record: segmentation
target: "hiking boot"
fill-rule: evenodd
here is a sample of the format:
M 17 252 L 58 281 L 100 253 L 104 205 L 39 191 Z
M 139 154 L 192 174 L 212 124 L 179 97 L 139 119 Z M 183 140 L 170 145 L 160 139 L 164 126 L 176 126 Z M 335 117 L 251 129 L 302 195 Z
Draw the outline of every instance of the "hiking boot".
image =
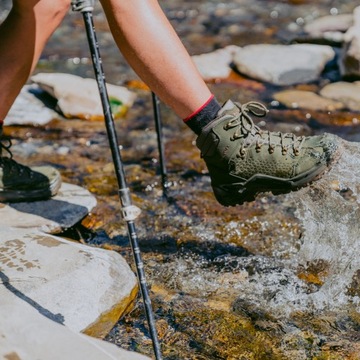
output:
M 15 162 L 12 158 L 12 154 L 10 150 L 11 143 L 9 140 L 9 145 L 6 146 L 0 141 L 0 202 L 16 202 L 42 200 L 48 199 L 56 194 L 61 185 L 61 178 L 60 174 L 57 170 L 50 166 L 28 167 Z M 3 156 L 3 150 L 7 150 L 9 157 Z
M 203 129 L 196 142 L 207 165 L 211 179 L 211 184 L 216 198 L 223 206 L 234 206 L 249 201 L 253 201 L 258 193 L 270 191 L 274 194 L 286 193 L 304 186 L 321 176 L 335 156 L 338 144 L 335 136 L 329 134 L 308 137 L 302 136 L 298 137 L 290 133 L 263 131 L 251 119 L 250 115 L 261 117 L 265 116 L 268 111 L 263 104 L 256 102 L 250 102 L 243 105 L 228 100 L 224 105 L 216 118 Z

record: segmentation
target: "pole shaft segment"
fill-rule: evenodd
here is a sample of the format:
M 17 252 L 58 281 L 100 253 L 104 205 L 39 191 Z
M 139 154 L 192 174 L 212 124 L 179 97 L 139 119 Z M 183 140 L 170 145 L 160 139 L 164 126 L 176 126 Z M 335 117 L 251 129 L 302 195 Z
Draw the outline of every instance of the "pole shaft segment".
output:
M 128 234 L 134 258 L 140 288 L 142 296 L 147 320 L 152 341 L 153 349 L 157 360 L 162 360 L 160 345 L 157 335 L 155 321 L 145 275 L 143 262 L 142 262 L 134 220 L 138 214 L 135 206 L 132 205 L 129 188 L 127 187 L 123 164 L 118 143 L 108 95 L 106 87 L 105 77 L 102 65 L 99 48 L 93 23 L 92 10 L 88 7 L 75 9 L 82 12 L 83 16 L 90 49 L 95 75 L 99 89 L 102 104 L 104 113 L 106 127 L 117 179 L 118 180 L 120 201 L 122 206 L 122 214 L 127 224 Z
M 160 170 L 162 182 L 162 185 L 164 194 L 166 194 L 167 188 L 167 172 L 165 162 L 165 157 L 163 139 L 162 130 L 162 126 L 160 113 L 159 100 L 157 96 L 153 91 L 152 94 L 152 101 L 153 105 L 155 122 L 157 137 L 159 157 L 160 166 Z

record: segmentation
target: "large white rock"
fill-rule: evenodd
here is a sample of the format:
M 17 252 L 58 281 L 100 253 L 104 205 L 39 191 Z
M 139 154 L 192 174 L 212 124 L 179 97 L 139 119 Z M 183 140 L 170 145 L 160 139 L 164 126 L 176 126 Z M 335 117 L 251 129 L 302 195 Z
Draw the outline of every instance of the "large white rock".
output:
M 301 83 L 305 83 L 316 80 L 323 70 L 327 62 L 334 58 L 335 54 L 334 50 L 329 46 L 306 44 L 284 45 L 259 44 L 257 45 L 251 45 L 239 48 L 234 57 L 234 63 L 240 72 L 250 77 L 278 85 L 289 85 Z
M 20 292 L 16 292 L 18 285 L 17 281 L 9 284 L 1 285 L 1 288 L 8 286 L 9 290 L 1 292 L 0 316 L 1 320 L 0 325 L 0 358 L 10 360 L 63 360 L 67 359 L 86 360 L 149 360 L 149 358 L 139 354 L 123 350 L 114 345 L 79 333 L 75 333 L 70 329 L 46 318 L 41 313 L 36 303 L 32 303 L 30 299 Z M 6 281 L 6 278 L 2 277 L 2 282 Z
M 31 305 L 41 314 L 66 326 L 76 332 L 84 332 L 97 336 L 105 336 L 132 302 L 137 292 L 137 282 L 134 274 L 124 259 L 118 253 L 88 246 L 39 232 L 31 232 L 27 229 L 17 229 L 1 226 L 0 231 L 0 277 L 4 286 L 0 286 L 0 309 L 6 294 L 10 291 L 27 303 Z M 13 311 L 14 322 L 18 315 Z
M 71 184 L 63 183 L 57 195 L 49 200 L 32 202 L 28 202 L 8 204 L 0 204 L 0 227 L 24 228 L 29 232 L 36 230 L 54 234 L 58 233 L 74 225 L 87 215 L 96 205 L 96 199 L 89 191 L 81 187 Z
M 31 80 L 40 86 L 40 87 L 58 100 L 57 105 L 65 117 L 88 119 L 92 120 L 103 119 L 103 112 L 97 83 L 94 79 L 88 78 L 83 78 L 72 74 L 56 73 L 39 73 L 31 77 Z M 120 116 L 126 112 L 128 108 L 132 106 L 135 99 L 136 95 L 125 87 L 107 84 L 107 89 L 110 100 L 113 100 L 119 104 L 118 109 L 113 112 L 114 117 Z

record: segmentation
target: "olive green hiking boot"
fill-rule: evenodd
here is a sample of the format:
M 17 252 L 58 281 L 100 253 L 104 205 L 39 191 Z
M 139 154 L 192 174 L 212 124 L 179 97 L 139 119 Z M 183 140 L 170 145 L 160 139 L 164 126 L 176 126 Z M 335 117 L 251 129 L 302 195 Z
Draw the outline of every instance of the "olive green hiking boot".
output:
M 59 172 L 54 168 L 49 166 L 29 167 L 19 164 L 12 159 L 12 155 L 9 149 L 11 145 L 11 141 L 7 147 L 0 141 L 0 202 L 16 202 L 42 200 L 48 199 L 56 194 L 61 185 L 61 177 Z M 7 150 L 9 157 L 3 156 L 3 150 Z
M 304 186 L 321 176 L 335 157 L 338 147 L 338 142 L 335 136 L 328 134 L 322 136 L 298 137 L 290 133 L 263 131 L 251 119 L 250 115 L 261 117 L 265 116 L 268 111 L 265 106 L 257 102 L 251 102 L 241 105 L 228 100 L 224 105 L 215 119 L 203 128 L 197 140 L 197 146 L 200 150 L 208 168 L 211 179 L 211 184 L 216 198 L 223 206 L 233 206 L 249 201 L 253 201 L 258 193 L 270 191 L 274 194 L 286 193 Z

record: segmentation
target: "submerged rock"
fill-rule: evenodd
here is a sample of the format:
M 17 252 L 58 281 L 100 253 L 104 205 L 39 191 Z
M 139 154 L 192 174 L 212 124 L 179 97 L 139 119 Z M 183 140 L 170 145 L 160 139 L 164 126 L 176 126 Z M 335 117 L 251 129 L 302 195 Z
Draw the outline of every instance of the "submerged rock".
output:
M 57 105 L 66 118 L 76 118 L 92 120 L 103 120 L 103 112 L 99 94 L 98 85 L 94 79 L 86 78 L 70 74 L 54 73 L 39 73 L 31 77 L 31 80 L 59 101 Z M 136 95 L 124 87 L 107 84 L 107 89 L 114 117 L 119 117 L 124 115 L 128 109 L 133 105 Z
M 333 59 L 335 55 L 334 51 L 330 46 L 312 45 L 310 44 L 282 45 L 258 44 L 260 45 L 249 45 L 239 49 L 234 57 L 234 63 L 240 72 L 250 77 L 277 85 L 289 85 L 313 81 L 318 79 L 327 62 Z

